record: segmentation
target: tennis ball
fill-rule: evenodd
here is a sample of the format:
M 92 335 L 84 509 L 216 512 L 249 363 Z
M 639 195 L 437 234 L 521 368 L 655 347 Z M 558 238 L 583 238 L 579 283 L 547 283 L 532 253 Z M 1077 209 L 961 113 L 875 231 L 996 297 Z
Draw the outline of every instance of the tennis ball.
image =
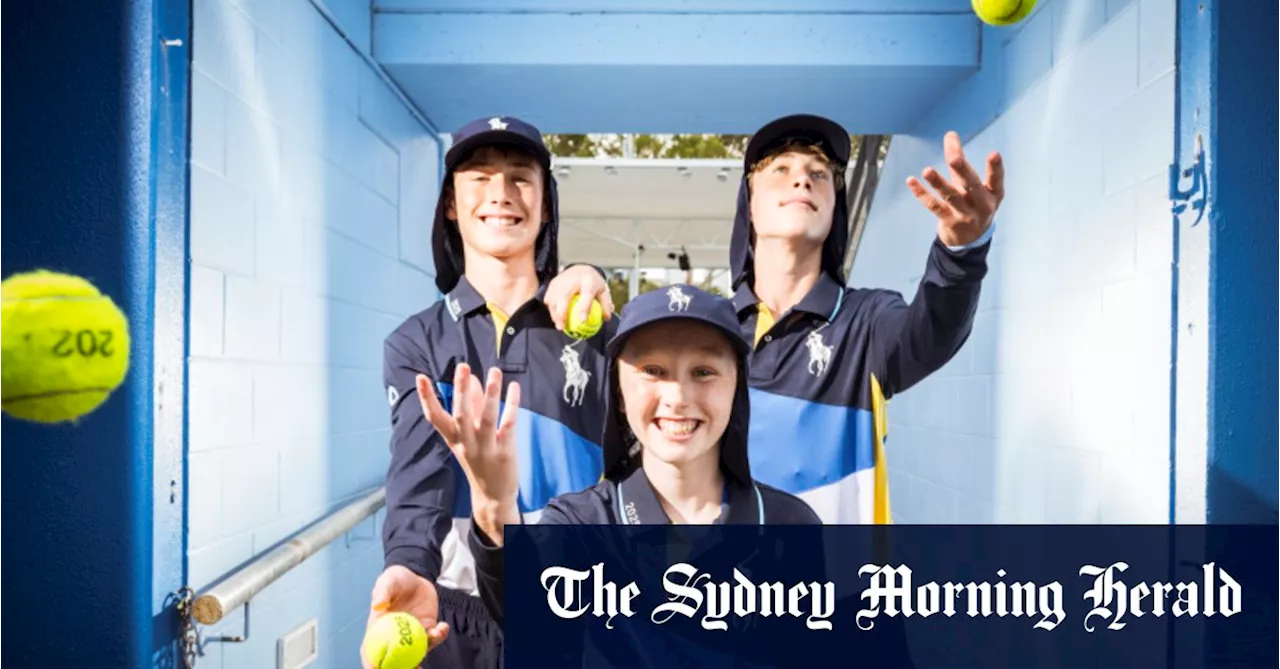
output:
M 0 284 L 0 348 L 0 381 L 3 411 L 18 418 L 44 423 L 55 423 L 77 419 L 96 409 L 124 381 L 129 365 L 130 339 L 126 317 L 112 300 L 84 278 L 43 270 L 13 275 Z
M 972 0 L 972 8 L 979 18 L 987 24 L 998 26 L 1005 26 L 1012 25 L 1020 21 L 1030 14 L 1036 4 L 1036 0 Z
M 376 669 L 414 669 L 420 665 L 428 651 L 429 641 L 425 630 L 417 618 L 407 613 L 397 612 L 379 617 L 366 634 L 363 648 L 365 656 Z
M 575 316 L 575 309 L 580 295 L 575 294 L 570 303 L 568 322 L 565 332 L 570 336 L 579 339 L 587 339 L 599 332 L 603 323 L 603 314 L 601 304 L 596 300 L 592 301 L 587 319 L 583 322 Z

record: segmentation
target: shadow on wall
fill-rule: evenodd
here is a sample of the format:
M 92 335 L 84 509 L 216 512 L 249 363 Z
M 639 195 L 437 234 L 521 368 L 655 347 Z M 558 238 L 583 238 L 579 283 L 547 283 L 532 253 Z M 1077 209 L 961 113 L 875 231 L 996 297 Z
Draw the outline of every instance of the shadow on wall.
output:
M 984 29 L 983 66 L 910 135 L 896 135 L 853 273 L 853 285 L 890 287 L 914 296 L 936 221 L 911 195 L 904 180 L 930 164 L 946 175 L 941 139 L 948 129 L 960 131 L 968 160 L 984 173 L 987 153 L 1000 150 L 1007 170 L 1006 188 L 974 332 L 952 363 L 891 402 L 888 451 L 895 521 L 916 523 L 1164 523 L 1168 519 L 1170 313 L 1172 229 L 1165 172 L 1173 147 L 1175 1 L 1171 0 L 1078 3 L 1049 0 L 1017 27 Z
M 1226 509 L 1231 523 L 1263 524 L 1280 524 L 1280 516 L 1273 501 L 1265 498 L 1252 486 L 1239 480 L 1236 475 L 1227 468 L 1217 465 L 1210 465 L 1207 483 L 1207 497 L 1222 509 Z M 1211 518 L 1209 522 L 1223 522 Z
M 359 494 L 383 483 L 389 455 L 389 415 L 381 378 L 382 339 L 407 317 L 438 298 L 431 275 L 429 228 L 436 198 L 437 144 L 318 7 L 307 0 L 247 4 L 224 0 L 194 2 L 192 141 L 189 571 L 192 585 L 203 588 Z M 356 665 L 373 581 L 381 570 L 380 512 L 302 563 L 254 598 L 247 642 L 210 644 L 200 666 L 274 666 L 278 638 L 315 619 L 320 643 L 316 667 Z M 204 635 L 241 634 L 244 612 L 238 610 Z M 346 11 L 334 21 L 353 26 L 362 20 Z M 351 37 L 367 53 L 368 34 Z

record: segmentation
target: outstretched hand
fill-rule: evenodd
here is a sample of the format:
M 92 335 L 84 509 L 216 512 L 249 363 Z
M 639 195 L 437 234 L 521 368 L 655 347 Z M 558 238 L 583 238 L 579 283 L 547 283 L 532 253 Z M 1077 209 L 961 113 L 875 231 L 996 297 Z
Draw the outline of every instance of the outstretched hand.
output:
M 519 383 L 513 382 L 508 386 L 504 410 L 499 421 L 499 408 L 503 373 L 496 367 L 490 369 L 485 386 L 472 374 L 469 365 L 462 363 L 455 369 L 453 413 L 445 411 L 433 390 L 430 379 L 423 375 L 417 375 L 417 389 L 424 415 L 440 434 L 457 459 L 471 486 L 473 501 L 491 505 L 510 503 L 514 505 L 518 495 L 518 463 L 515 445 L 516 420 L 520 399 Z
M 987 177 L 983 182 L 965 157 L 959 135 L 952 130 L 944 137 L 944 154 L 952 176 L 949 181 L 931 167 L 926 167 L 922 173 L 923 178 L 936 190 L 936 196 L 928 190 L 920 180 L 913 176 L 907 178 L 907 185 L 922 204 L 938 218 L 938 236 L 946 246 L 964 246 L 978 240 L 992 224 L 994 216 L 1004 197 L 1004 171 L 1002 157 L 998 152 L 992 152 L 987 158 Z

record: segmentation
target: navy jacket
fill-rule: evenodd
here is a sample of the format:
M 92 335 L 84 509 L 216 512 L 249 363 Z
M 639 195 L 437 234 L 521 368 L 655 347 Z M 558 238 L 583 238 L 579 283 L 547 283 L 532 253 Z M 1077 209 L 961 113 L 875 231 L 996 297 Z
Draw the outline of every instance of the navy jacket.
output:
M 499 366 L 506 381 L 518 381 L 522 389 L 517 432 L 521 474 L 520 511 L 535 515 L 555 496 L 584 489 L 600 481 L 604 462 L 599 444 L 604 412 L 605 340 L 616 326 L 614 318 L 591 340 L 577 341 L 556 329 L 540 294 L 511 315 L 503 331 L 502 350 L 497 352 L 497 329 L 488 305 L 464 277 L 443 300 L 407 320 L 385 340 L 384 377 L 392 413 L 391 459 L 387 479 L 387 513 L 383 533 L 386 566 L 402 565 L 433 581 L 442 576 L 444 585 L 476 593 L 470 560 L 465 551 L 466 523 L 458 523 L 459 534 L 448 540 L 456 522 L 470 518 L 469 485 L 447 445 L 423 415 L 415 387 L 416 374 L 424 373 L 433 381 L 445 410 L 451 410 L 453 373 L 457 364 L 465 361 L 482 380 L 490 367 Z

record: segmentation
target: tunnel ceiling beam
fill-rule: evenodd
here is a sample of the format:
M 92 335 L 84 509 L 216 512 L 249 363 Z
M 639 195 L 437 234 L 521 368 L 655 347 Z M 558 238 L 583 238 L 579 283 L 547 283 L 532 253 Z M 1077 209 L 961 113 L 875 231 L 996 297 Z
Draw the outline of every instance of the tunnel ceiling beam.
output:
M 730 3 L 723 0 L 609 0 L 606 4 L 596 0 L 373 0 L 374 11 L 385 12 L 520 12 L 526 13 L 553 12 L 580 12 L 599 13 L 603 11 L 635 13 L 686 13 L 691 12 L 744 14 L 767 12 L 847 14 L 862 13 L 941 13 L 962 14 L 971 12 L 971 0 L 736 0 Z
M 940 11 L 956 2 L 902 2 L 906 10 L 888 14 L 870 10 L 817 13 L 833 3 L 797 3 L 792 11 L 781 11 L 782 3 L 755 3 L 768 8 L 757 13 L 684 12 L 584 13 L 546 10 L 560 6 L 576 8 L 573 2 L 479 3 L 476 11 L 414 11 L 413 7 L 459 9 L 459 3 L 399 1 L 381 4 L 375 16 L 375 54 L 408 95 L 446 131 L 474 118 L 499 113 L 526 117 L 547 132 L 750 132 L 770 118 L 800 110 L 832 116 L 855 133 L 905 132 L 980 64 L 980 25 L 970 11 Z M 885 3 L 867 1 L 846 6 L 885 9 Z M 667 2 L 625 4 L 665 7 Z

